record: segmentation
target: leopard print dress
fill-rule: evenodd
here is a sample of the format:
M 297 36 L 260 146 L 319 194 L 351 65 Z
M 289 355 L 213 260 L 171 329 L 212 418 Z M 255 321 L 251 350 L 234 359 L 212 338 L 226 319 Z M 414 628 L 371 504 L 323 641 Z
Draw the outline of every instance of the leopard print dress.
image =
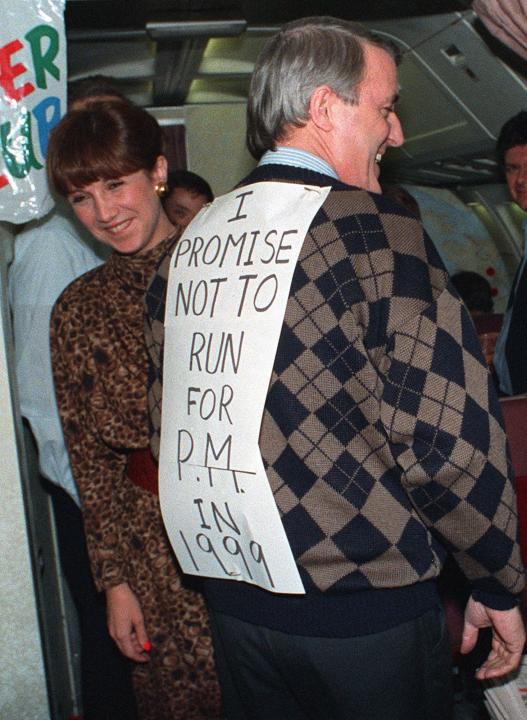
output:
M 132 483 L 125 473 L 128 451 L 148 447 L 149 431 L 146 403 L 147 361 L 144 333 L 143 297 L 147 283 L 159 259 L 174 240 L 168 238 L 144 255 L 132 257 L 112 255 L 106 264 L 83 275 L 66 288 L 54 307 L 51 326 L 52 358 L 58 404 L 74 475 L 81 495 L 86 533 L 95 582 L 100 591 L 126 581 L 140 600 L 148 634 L 153 646 L 150 663 L 134 665 L 134 685 L 141 720 L 215 720 L 221 717 L 219 695 L 207 615 L 202 596 L 182 578 L 164 531 L 157 495 Z

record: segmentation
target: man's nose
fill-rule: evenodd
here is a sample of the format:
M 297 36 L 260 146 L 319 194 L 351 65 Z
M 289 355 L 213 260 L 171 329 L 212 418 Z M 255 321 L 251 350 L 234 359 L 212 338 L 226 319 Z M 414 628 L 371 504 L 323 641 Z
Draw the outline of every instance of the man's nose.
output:
M 396 113 L 392 112 L 389 119 L 390 129 L 388 140 L 388 144 L 393 147 L 397 147 L 402 145 L 404 141 L 404 134 L 402 128 L 401 123 Z
M 522 163 L 519 168 L 518 174 L 517 177 L 517 182 L 519 182 L 524 187 L 527 183 L 527 163 Z

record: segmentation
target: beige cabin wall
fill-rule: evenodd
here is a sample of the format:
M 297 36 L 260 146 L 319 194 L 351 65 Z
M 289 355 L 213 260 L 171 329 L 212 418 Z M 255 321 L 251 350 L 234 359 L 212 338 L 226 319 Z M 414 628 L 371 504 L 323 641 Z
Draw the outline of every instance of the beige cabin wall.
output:
M 150 109 L 162 124 L 184 120 L 186 130 L 187 167 L 208 180 L 216 196 L 229 191 L 255 166 L 255 162 L 246 148 L 245 141 L 246 117 L 246 104 L 239 103 L 211 103 L 199 105 L 188 105 L 184 107 Z
M 255 162 L 246 147 L 245 141 L 246 119 L 246 106 L 242 103 L 203 105 L 186 106 L 187 132 L 187 156 L 189 168 L 206 178 L 217 195 L 230 191 L 254 166 Z

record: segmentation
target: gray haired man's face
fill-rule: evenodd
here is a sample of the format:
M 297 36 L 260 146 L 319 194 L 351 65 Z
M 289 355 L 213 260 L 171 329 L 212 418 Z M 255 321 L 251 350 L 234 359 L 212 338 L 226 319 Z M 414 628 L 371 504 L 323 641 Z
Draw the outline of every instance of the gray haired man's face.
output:
M 403 131 L 395 110 L 395 103 L 398 97 L 397 69 L 393 59 L 384 49 L 371 45 L 365 45 L 365 74 L 358 90 L 359 100 L 354 106 L 341 100 L 336 119 L 334 142 L 337 148 L 334 157 L 335 168 L 342 181 L 380 193 L 378 164 L 388 147 L 400 146 L 404 140 Z

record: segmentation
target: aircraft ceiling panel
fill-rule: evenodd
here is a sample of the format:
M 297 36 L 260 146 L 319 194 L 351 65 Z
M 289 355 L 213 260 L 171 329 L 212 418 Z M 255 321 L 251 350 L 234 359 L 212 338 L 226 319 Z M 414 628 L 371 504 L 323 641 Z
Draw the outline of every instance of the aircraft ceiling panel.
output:
M 520 109 L 527 107 L 527 87 L 524 80 L 494 55 L 474 28 L 475 15 L 469 11 L 423 18 L 414 17 L 404 21 L 399 19 L 372 24 L 372 28 L 393 39 L 404 53 L 400 68 L 401 100 L 398 109 L 407 139 L 403 148 L 390 152 L 386 159 L 388 166 L 398 165 L 399 179 L 404 179 L 406 173 L 425 182 L 433 182 L 434 174 L 439 182 L 459 182 L 497 179 L 493 157 L 496 138 L 503 123 Z
M 102 74 L 119 79 L 152 78 L 155 72 L 155 47 L 147 37 L 139 40 L 117 41 L 107 41 L 103 43 L 97 43 L 79 42 L 75 44 L 75 52 L 70 52 L 68 61 L 69 80 L 94 74 Z
M 527 105 L 527 88 L 524 81 L 493 54 L 469 21 L 470 13 L 461 22 L 454 24 L 439 34 L 433 36 L 421 47 L 416 49 L 417 56 L 441 82 L 445 86 L 465 112 L 471 113 L 494 140 L 504 122 L 520 108 Z
M 400 99 L 396 109 L 402 124 L 405 136 L 404 146 L 397 154 L 410 158 L 420 156 L 431 158 L 443 156 L 446 145 L 463 149 L 468 144 L 483 143 L 488 139 L 488 135 L 471 115 L 460 110 L 459 104 L 413 55 L 407 55 L 400 66 Z

